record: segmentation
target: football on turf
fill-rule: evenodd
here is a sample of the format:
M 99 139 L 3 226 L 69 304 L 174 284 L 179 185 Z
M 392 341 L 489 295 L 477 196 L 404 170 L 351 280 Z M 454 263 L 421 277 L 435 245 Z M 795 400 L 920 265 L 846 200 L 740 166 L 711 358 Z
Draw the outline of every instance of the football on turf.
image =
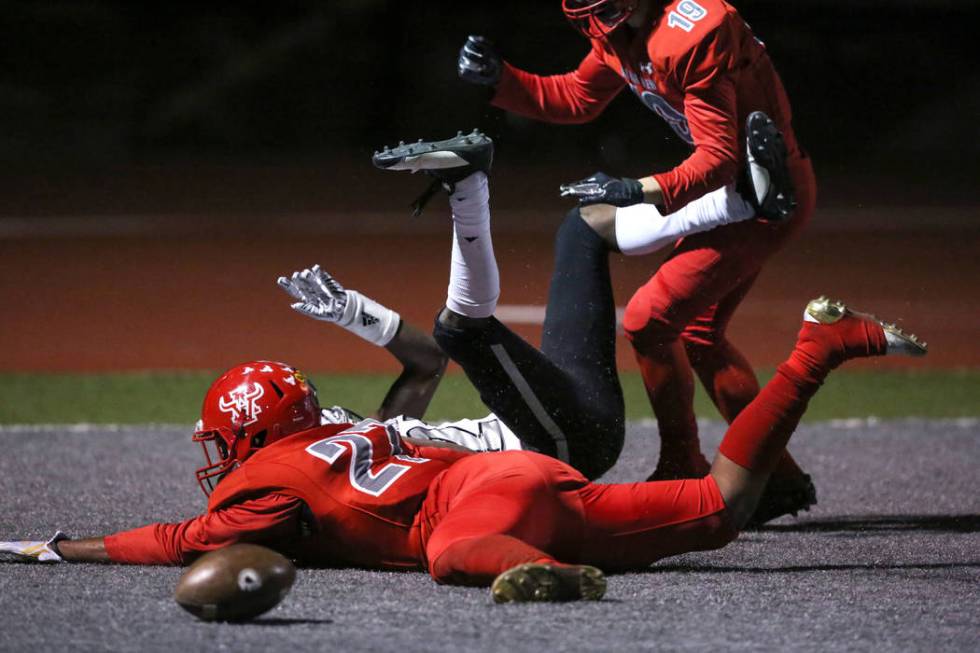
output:
M 177 584 L 174 595 L 176 602 L 183 608 L 203 621 L 241 621 L 253 618 L 275 607 L 287 594 L 295 580 L 295 567 L 289 560 L 273 550 L 253 544 L 236 544 L 229 547 L 207 553 L 191 565 L 183 574 Z

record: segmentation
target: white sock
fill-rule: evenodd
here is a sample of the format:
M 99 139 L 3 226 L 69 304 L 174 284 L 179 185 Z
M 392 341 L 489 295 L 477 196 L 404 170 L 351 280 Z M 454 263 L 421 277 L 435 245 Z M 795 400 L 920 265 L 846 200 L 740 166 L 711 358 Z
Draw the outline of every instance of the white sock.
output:
M 487 177 L 483 172 L 477 172 L 456 183 L 455 190 L 450 196 L 450 204 L 453 212 L 454 232 L 450 277 L 446 306 L 452 311 L 468 317 L 485 318 L 493 315 L 499 296 L 499 274 L 493 250 L 490 228 L 489 194 Z
M 685 236 L 710 230 L 718 226 L 737 222 L 755 217 L 755 209 L 735 191 L 734 185 L 730 184 L 709 193 L 691 202 L 672 214 L 663 216 L 653 204 L 640 204 L 617 209 L 615 227 L 618 248 L 626 255 L 640 255 L 649 253 L 670 245 Z

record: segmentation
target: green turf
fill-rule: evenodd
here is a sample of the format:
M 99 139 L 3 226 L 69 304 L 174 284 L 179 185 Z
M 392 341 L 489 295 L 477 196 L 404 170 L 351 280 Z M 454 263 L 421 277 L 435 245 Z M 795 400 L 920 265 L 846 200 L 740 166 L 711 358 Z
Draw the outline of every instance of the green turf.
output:
M 0 423 L 194 423 L 204 392 L 215 375 L 211 372 L 192 373 L 118 373 L 93 375 L 0 373 Z M 910 416 L 931 417 L 957 417 L 980 416 L 980 370 L 959 371 L 871 372 L 836 371 L 813 401 L 807 414 L 807 420 L 870 416 L 893 418 Z M 366 414 L 374 411 L 393 377 L 383 375 L 313 375 L 324 404 L 340 404 Z M 427 414 L 430 419 L 482 416 L 486 411 L 472 387 L 461 374 L 446 377 Z M 628 419 L 638 419 L 651 416 L 638 374 L 623 374 Z M 719 418 L 698 388 L 696 414 L 711 419 Z

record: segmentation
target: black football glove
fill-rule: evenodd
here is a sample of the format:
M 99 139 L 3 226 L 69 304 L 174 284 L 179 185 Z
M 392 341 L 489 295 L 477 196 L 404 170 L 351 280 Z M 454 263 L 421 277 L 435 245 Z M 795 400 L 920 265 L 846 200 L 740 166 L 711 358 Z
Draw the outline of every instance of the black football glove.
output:
M 470 35 L 461 49 L 458 60 L 458 73 L 460 78 L 468 82 L 489 86 L 494 86 L 499 82 L 502 66 L 502 59 L 491 41 L 482 36 Z
M 586 179 L 561 186 L 560 191 L 562 197 L 572 197 L 577 199 L 580 205 L 585 206 L 595 204 L 608 204 L 619 207 L 626 207 L 644 202 L 644 195 L 641 183 L 636 179 L 611 177 L 601 172 L 597 172 Z

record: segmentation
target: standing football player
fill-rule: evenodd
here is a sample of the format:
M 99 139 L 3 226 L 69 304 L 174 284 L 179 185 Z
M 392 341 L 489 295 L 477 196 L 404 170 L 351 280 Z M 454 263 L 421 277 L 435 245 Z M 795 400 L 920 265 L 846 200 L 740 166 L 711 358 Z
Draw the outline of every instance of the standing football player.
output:
M 458 68 L 462 80 L 494 87 L 493 105 L 527 117 L 566 125 L 594 120 L 617 94 L 627 86 L 648 109 L 661 118 L 691 147 L 691 155 L 674 169 L 660 172 L 643 171 L 634 178 L 600 174 L 563 188 L 563 194 L 579 198 L 582 217 L 604 235 L 609 247 L 633 254 L 632 241 L 663 213 L 670 213 L 710 191 L 733 181 L 744 157 L 741 144 L 749 133 L 784 134 L 787 167 L 794 191 L 755 197 L 763 221 L 746 221 L 680 240 L 670 258 L 629 301 L 623 323 L 635 351 L 662 438 L 660 459 L 651 479 L 666 479 L 700 475 L 709 468 L 699 444 L 693 405 L 694 372 L 729 424 L 758 393 L 759 384 L 747 360 L 725 336 L 728 323 L 767 260 L 807 223 L 815 205 L 816 187 L 812 166 L 793 133 L 788 97 L 765 48 L 732 6 L 720 0 L 563 0 L 563 10 L 571 23 L 589 39 L 591 49 L 574 72 L 543 77 L 520 69 L 503 60 L 489 40 L 471 35 L 460 52 Z M 786 453 L 777 466 L 760 508 L 760 519 L 805 509 L 816 500 L 810 479 Z

